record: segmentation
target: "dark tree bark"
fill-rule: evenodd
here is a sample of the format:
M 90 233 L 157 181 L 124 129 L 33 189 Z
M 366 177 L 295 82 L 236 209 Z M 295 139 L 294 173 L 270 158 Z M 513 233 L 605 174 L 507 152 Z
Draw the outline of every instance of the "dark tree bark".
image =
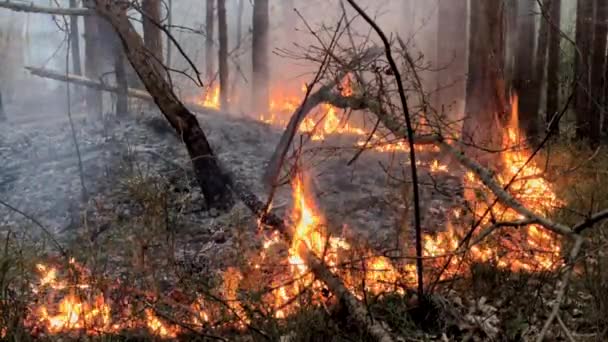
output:
M 206 14 L 205 31 L 206 35 L 205 44 L 205 52 L 206 78 L 211 81 L 214 77 L 215 72 L 214 59 L 215 59 L 213 42 L 214 32 L 214 0 L 206 0 Z
M 101 52 L 99 34 L 99 16 L 91 15 L 84 18 L 85 34 L 85 56 L 86 60 L 85 69 L 85 76 L 90 79 L 99 80 L 101 74 L 100 70 L 101 64 Z M 91 115 L 100 120 L 102 119 L 103 101 L 102 93 L 100 91 L 92 89 L 87 89 L 86 96 L 86 101 L 88 109 Z
M 196 118 L 183 104 L 176 96 L 171 86 L 160 71 L 156 69 L 156 63 L 150 59 L 144 43 L 131 24 L 125 13 L 111 5 L 108 0 L 95 0 L 96 11 L 113 26 L 120 37 L 126 56 L 165 117 L 185 144 L 192 162 L 195 175 L 207 203 L 208 207 L 223 209 L 231 207 L 233 203 L 232 195 L 227 177 L 223 173 L 217 160 Z
M 113 71 L 114 79 L 117 88 L 116 97 L 116 116 L 121 117 L 128 114 L 128 85 L 122 44 L 119 37 L 111 25 L 106 20 L 100 19 L 98 22 L 99 37 L 98 41 L 100 49 L 101 57 L 100 57 L 103 62 L 103 69 L 106 74 L 108 69 Z
M 550 22 L 542 16 L 540 16 L 540 25 L 537 43 L 537 47 L 535 63 L 534 78 L 533 89 L 534 95 L 532 99 L 533 101 L 533 112 L 538 114 L 541 108 L 542 95 L 542 91 L 545 79 L 547 64 L 549 40 L 549 36 Z M 542 4 L 543 10 L 550 11 L 554 0 L 543 0 Z M 555 92 L 560 91 L 556 87 Z M 546 113 L 542 116 L 546 118 Z
M 577 139 L 584 140 L 591 136 L 592 131 L 590 114 L 591 114 L 590 106 L 591 102 L 590 91 L 590 75 L 591 55 L 593 30 L 592 26 L 593 18 L 593 0 L 578 0 L 577 5 L 576 34 L 575 38 L 578 52 L 575 59 L 575 74 L 578 79 L 576 87 L 576 135 Z
M 128 84 L 126 72 L 124 54 L 122 50 L 122 46 L 121 45 L 117 47 L 114 57 L 114 67 L 117 87 L 118 87 L 116 110 L 116 114 L 118 117 L 122 116 L 126 116 L 129 112 L 128 88 Z
M 518 4 L 520 0 L 504 0 L 505 8 L 506 25 L 505 30 L 505 40 L 506 44 L 505 51 L 505 83 L 506 89 L 513 89 L 513 80 L 515 73 L 516 52 L 518 35 Z
M 559 121 L 553 119 L 558 112 L 559 100 L 559 87 L 560 57 L 560 52 L 561 34 L 560 30 L 561 22 L 561 0 L 552 0 L 550 9 L 549 10 L 549 19 L 551 24 L 550 33 L 548 57 L 547 76 L 546 103 L 546 123 L 552 125 L 548 128 L 555 134 L 559 134 Z
M 608 0 L 595 0 L 595 8 L 596 14 L 594 23 L 593 48 L 590 85 L 591 85 L 591 99 L 589 115 L 589 119 L 590 132 L 589 139 L 592 147 L 596 147 L 599 145 L 601 136 L 601 119 L 604 114 L 605 98 L 606 53 L 608 34 Z
M 463 38 L 466 42 L 467 32 L 467 21 L 462 19 L 467 17 L 468 9 L 468 0 L 440 0 L 438 11 L 438 34 L 437 38 L 438 48 L 438 67 L 442 69 L 438 73 L 438 104 L 444 108 L 443 112 L 453 119 L 457 113 L 456 102 L 465 98 L 467 65 L 466 60 L 467 49 L 466 44 L 462 44 Z
M 2 94 L 0 90 L 0 122 L 3 122 L 8 120 L 7 116 L 5 112 L 2 98 Z
M 161 24 L 161 0 L 142 0 L 142 5 L 143 29 L 145 46 L 149 53 L 156 62 L 160 72 L 162 67 L 163 59 L 163 50 L 161 36 L 161 31 L 159 27 Z
M 172 58 L 172 43 L 170 38 L 168 34 L 167 36 L 166 41 L 166 47 L 167 51 L 166 54 L 166 63 L 167 67 L 171 68 Z M 173 24 L 173 0 L 168 0 L 168 6 L 167 21 L 168 27 L 167 29 L 170 34 L 171 32 L 171 28 Z
M 501 1 L 471 0 L 469 49 L 467 89 L 465 115 L 463 126 L 463 142 L 467 146 L 466 151 L 472 157 L 484 163 L 481 159 L 481 151 L 473 146 L 482 146 L 488 148 L 497 148 L 501 146 L 502 128 L 501 121 L 506 120 L 507 104 L 505 97 L 505 90 L 503 72 L 505 62 L 504 57 L 504 3 Z
M 70 38 L 73 68 L 73 73 L 78 75 L 82 75 L 82 70 L 80 52 L 80 37 L 78 21 L 78 16 L 70 16 Z M 78 8 L 77 0 L 70 0 L 70 8 Z
M 267 113 L 269 100 L 269 67 L 268 63 L 269 37 L 269 0 L 255 0 L 253 12 L 252 51 L 252 64 L 253 72 L 252 93 L 253 107 L 256 113 Z
M 228 98 L 229 100 L 229 83 L 228 56 L 228 38 L 226 12 L 225 0 L 218 0 L 217 4 L 218 8 L 218 25 L 219 47 L 218 55 L 219 67 L 220 91 L 220 104 L 222 110 L 228 110 L 229 106 Z
M 236 39 L 236 50 L 240 49 L 242 42 L 242 27 L 243 23 L 244 5 L 244 1 L 246 0 L 238 0 L 237 14 L 237 18 Z
M 538 138 L 539 125 L 538 106 L 537 104 L 540 93 L 539 88 L 539 83 L 535 76 L 534 70 L 535 16 L 535 6 L 536 2 L 533 0 L 519 0 L 518 29 L 515 68 L 515 73 L 513 81 L 513 87 L 517 94 L 519 99 L 519 125 L 521 130 L 532 143 Z

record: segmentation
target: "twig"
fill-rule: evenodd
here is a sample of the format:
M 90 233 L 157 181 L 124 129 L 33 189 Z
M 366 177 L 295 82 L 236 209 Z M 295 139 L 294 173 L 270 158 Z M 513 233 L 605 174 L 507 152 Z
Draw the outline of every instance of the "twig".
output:
M 36 219 L 32 216 L 20 210 L 4 201 L 0 199 L 0 205 L 1 205 L 19 214 L 32 222 L 41 229 L 42 232 L 47 235 L 50 239 L 56 246 L 56 247 L 63 256 L 67 258 L 68 254 L 61 245 L 55 238 L 51 232 L 43 225 Z
M 422 241 L 420 210 L 419 195 L 415 148 L 414 145 L 414 133 L 412 127 L 410 115 L 405 94 L 405 90 L 399 70 L 392 55 L 390 42 L 382 30 L 368 14 L 353 0 L 346 0 L 376 32 L 380 37 L 384 45 L 386 55 L 392 72 L 397 82 L 398 90 L 406 125 L 409 148 L 411 172 L 412 174 L 414 209 L 414 215 L 416 239 L 416 254 L 418 258 L 416 263 L 418 282 L 418 295 L 421 300 L 424 294 L 423 285 Z
M 568 287 L 569 281 L 574 269 L 574 264 L 582 246 L 584 238 L 578 235 L 575 238 L 573 246 L 570 253 L 568 262 L 565 267 L 564 271 L 555 301 L 553 305 L 552 310 L 541 331 L 536 340 L 538 342 L 542 342 L 549 330 L 553 322 L 559 314 L 560 308 L 565 296 L 566 291 Z
M 558 322 L 564 333 L 570 342 L 576 342 L 576 341 L 567 327 L 559 315 L 555 318 Z

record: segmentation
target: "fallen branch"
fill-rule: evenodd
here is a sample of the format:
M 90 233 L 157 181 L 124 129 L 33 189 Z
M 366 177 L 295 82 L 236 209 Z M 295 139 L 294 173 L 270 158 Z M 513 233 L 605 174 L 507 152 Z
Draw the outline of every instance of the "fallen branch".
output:
M 8 9 L 19 12 L 38 13 L 49 14 L 53 15 L 76 16 L 82 16 L 91 15 L 95 12 L 85 8 L 71 8 L 53 7 L 39 6 L 32 3 L 29 4 L 25 3 L 18 3 L 7 0 L 0 2 L 0 8 Z
M 67 82 L 93 89 L 114 93 L 119 93 L 124 91 L 117 86 L 94 80 L 78 75 L 61 73 L 50 69 L 27 66 L 24 68 L 29 71 L 32 75 L 62 82 Z M 154 102 L 154 98 L 147 91 L 133 88 L 127 88 L 127 96 L 149 102 Z M 218 112 L 218 110 L 213 108 L 202 106 L 198 104 L 190 102 L 186 102 L 185 105 L 193 111 L 206 113 L 213 112 Z
M 109 84 L 91 79 L 80 75 L 62 73 L 48 69 L 30 66 L 26 66 L 25 69 L 29 71 L 32 75 L 62 82 L 67 82 L 93 89 L 115 93 L 121 92 L 118 86 Z M 154 101 L 153 97 L 146 91 L 132 88 L 128 88 L 128 96 L 146 101 Z
M 307 248 L 303 248 L 299 251 L 300 255 L 317 279 L 323 282 L 333 294 L 345 304 L 352 319 L 372 337 L 376 341 L 389 342 L 394 340 L 381 322 L 372 319 L 364 305 L 347 289 L 342 280 L 331 271 L 321 259 Z M 250 191 L 248 187 L 244 184 L 235 180 L 233 175 L 228 176 L 232 180 L 231 187 L 237 196 L 260 220 L 264 224 L 270 226 L 280 232 L 287 241 L 293 240 L 293 232 L 285 225 L 283 220 L 271 213 L 267 213 L 265 203 L 259 200 L 255 194 Z
M 272 186 L 272 182 L 276 180 L 282 166 L 282 161 L 289 148 L 297 130 L 302 122 L 311 111 L 319 105 L 323 103 L 329 103 L 329 97 L 333 88 L 348 74 L 347 70 L 361 64 L 372 61 L 382 55 L 383 50 L 376 48 L 370 48 L 354 57 L 350 62 L 344 65 L 345 70 L 340 73 L 330 82 L 324 85 L 314 93 L 310 93 L 308 88 L 307 95 L 302 103 L 294 112 L 290 118 L 289 122 L 281 137 L 280 141 L 275 150 L 267 165 L 263 180 L 267 187 Z M 313 87 L 317 80 L 310 85 Z M 319 72 L 316 78 L 320 76 Z
M 560 235 L 573 237 L 574 232 L 571 228 L 562 224 L 554 222 L 543 216 L 534 212 L 527 208 L 503 188 L 494 178 L 491 172 L 450 145 L 445 142 L 441 141 L 437 144 L 441 149 L 448 152 L 452 155 L 464 166 L 473 172 L 482 182 L 486 187 L 490 189 L 501 203 L 527 218 L 532 223 L 537 223 L 554 232 Z
M 573 246 L 570 252 L 569 258 L 564 270 L 564 273 L 559 286 L 557 295 L 550 314 L 536 340 L 538 342 L 542 342 L 549 330 L 553 322 L 558 316 L 562 302 L 563 302 L 574 267 L 574 263 L 575 263 L 582 246 L 584 240 L 582 236 L 576 235 Z

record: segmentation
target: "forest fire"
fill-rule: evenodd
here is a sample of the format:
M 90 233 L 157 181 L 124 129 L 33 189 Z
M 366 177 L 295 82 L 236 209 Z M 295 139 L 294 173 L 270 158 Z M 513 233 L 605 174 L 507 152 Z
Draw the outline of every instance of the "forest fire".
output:
M 535 272 L 555 269 L 561 265 L 561 245 L 557 236 L 537 225 L 530 225 L 526 227 L 501 228 L 485 238 L 484 242 L 471 247 L 467 256 L 469 262 L 491 263 L 498 267 L 516 272 L 520 271 Z M 505 150 L 501 155 L 503 169 L 496 175 L 499 182 L 503 187 L 510 183 L 509 192 L 526 207 L 541 213 L 549 213 L 562 203 L 546 180 L 542 178 L 543 170 L 532 161 L 528 161 L 530 153 L 524 149 L 518 130 L 518 100 L 516 96 L 512 100 L 511 120 L 503 137 L 503 145 Z M 472 172 L 468 172 L 465 178 L 465 197 L 474 209 L 474 220 L 483 226 L 488 226 L 495 222 L 515 222 L 522 219 L 521 215 L 497 201 L 491 192 L 487 191 L 481 182 Z M 434 237 L 425 237 L 425 251 L 431 256 L 448 255 L 457 249 L 464 234 L 459 234 L 457 229 L 450 225 L 446 231 Z M 451 259 L 451 263 L 445 275 L 453 275 L 461 271 L 460 265 L 466 256 L 456 256 Z M 473 240 L 478 236 L 474 233 Z
M 416 283 L 415 267 L 412 262 L 398 262 L 350 243 L 343 237 L 329 235 L 324 218 L 315 205 L 314 196 L 309 192 L 305 175 L 300 174 L 295 177 L 292 185 L 294 206 L 290 215 L 293 229 L 292 239 L 288 242 L 283 241 L 278 232 L 272 233 L 264 242 L 258 257 L 251 260 L 252 271 L 265 274 L 267 265 L 283 265 L 280 272 L 272 274 L 264 280 L 270 289 L 262 298 L 271 315 L 281 320 L 294 313 L 301 307 L 304 293 L 309 303 L 320 304 L 330 300 L 323 284 L 313 276 L 305 261 L 307 253 L 311 253 L 320 259 L 344 281 L 346 287 L 355 297 L 362 299 L 366 291 L 375 295 L 386 292 L 399 293 Z M 30 289 L 37 299 L 31 304 L 25 325 L 37 334 L 111 334 L 126 330 L 143 329 L 158 337 L 171 339 L 184 332 L 181 327 L 168 323 L 151 308 L 133 299 L 122 300 L 128 309 L 117 309 L 119 302 L 110 295 L 117 284 L 107 285 L 102 292 L 88 269 L 71 259 L 63 273 L 59 268 L 37 264 L 38 282 Z M 456 253 L 464 234 L 464 227 L 448 220 L 445 232 L 423 235 L 423 253 L 427 267 L 438 269 L 447 260 L 446 255 L 453 255 L 443 277 L 450 277 L 467 272 L 461 267 L 472 262 L 490 263 L 513 272 L 534 272 L 555 269 L 559 264 L 561 247 L 557 238 L 535 224 L 524 228 L 509 228 L 508 234 L 497 231 L 482 242 L 471 247 L 466 254 Z M 514 99 L 512 121 L 505 134 L 502 161 L 505 166 L 497 178 L 503 186 L 514 177 L 509 192 L 530 209 L 540 212 L 548 212 L 561 203 L 547 182 L 538 176 L 543 172 L 532 162 L 528 163 L 529 153 L 521 149 L 517 129 L 517 107 Z M 494 198 L 470 172 L 466 178 L 467 188 L 466 199 L 475 207 L 473 220 L 479 220 L 484 227 L 495 221 L 516 221 L 521 219 L 517 213 L 499 203 L 493 204 Z M 235 327 L 245 328 L 250 319 L 237 294 L 240 288 L 247 286 L 239 268 L 229 268 L 224 271 L 218 295 L 222 298 L 236 319 Z M 186 305 L 188 311 L 186 320 L 196 327 L 202 328 L 208 325 L 220 311 L 199 296 Z M 447 167 L 435 161 L 428 166 L 432 173 L 448 173 Z M 149 302 L 157 296 L 146 294 Z M 458 211 L 453 215 L 457 220 L 462 215 Z M 277 252 L 277 248 L 286 251 L 287 255 Z M 485 214 L 489 210 L 494 221 Z M 132 311 L 139 311 L 140 315 L 133 315 Z
M 379 133 L 373 133 L 369 143 L 367 139 L 370 134 L 369 130 L 352 123 L 345 111 L 328 104 L 321 104 L 319 108 L 304 119 L 299 128 L 299 132 L 304 135 L 309 136 L 312 141 L 324 141 L 329 135 L 343 135 L 357 138 L 356 147 L 366 147 L 379 152 L 408 152 L 409 146 L 401 141 L 391 142 Z M 307 92 L 304 84 L 301 94 L 295 94 L 286 90 L 277 88 L 272 89 L 268 107 L 270 112 L 258 115 L 256 119 L 267 124 L 278 127 L 285 127 L 291 117 L 301 104 L 303 95 Z M 220 90 L 218 85 L 213 85 L 194 100 L 198 105 L 216 110 L 220 110 Z M 349 96 L 353 94 L 350 78 L 346 76 L 340 86 L 342 96 Z M 228 101 L 234 104 L 239 103 L 235 98 Z

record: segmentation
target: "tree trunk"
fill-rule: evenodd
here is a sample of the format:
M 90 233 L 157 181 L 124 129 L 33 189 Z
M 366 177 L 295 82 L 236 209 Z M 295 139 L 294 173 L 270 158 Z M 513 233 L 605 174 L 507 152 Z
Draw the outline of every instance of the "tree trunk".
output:
M 185 144 L 192 162 L 196 177 L 209 208 L 225 209 L 232 206 L 233 201 L 227 178 L 222 172 L 218 161 L 214 155 L 205 135 L 196 118 L 183 104 L 177 97 L 168 81 L 163 77 L 163 73 L 156 69 L 156 63 L 150 59 L 144 43 L 131 24 L 125 13 L 108 3 L 109 0 L 95 0 L 97 13 L 107 20 L 114 28 L 121 38 L 126 55 L 159 108 Z
M 243 22 L 244 4 L 244 0 L 238 0 L 237 17 L 236 39 L 236 49 L 239 50 L 242 44 L 242 28 Z
M 156 62 L 156 66 L 163 76 L 164 74 L 164 69 L 162 69 L 163 58 L 163 54 L 160 25 L 161 25 L 161 0 L 142 0 L 143 33 L 145 46 L 149 53 Z
M 128 88 L 128 84 L 125 65 L 124 54 L 122 50 L 122 46 L 119 46 L 115 54 L 114 66 L 117 88 L 118 88 L 116 109 L 116 113 L 117 117 L 126 116 L 129 112 Z
M 505 40 L 506 44 L 505 51 L 505 83 L 506 89 L 513 90 L 513 85 L 515 73 L 516 52 L 518 35 L 518 4 L 519 0 L 504 0 L 506 21 L 506 31 Z
M 205 31 L 206 35 L 205 44 L 205 49 L 206 77 L 208 81 L 213 80 L 215 72 L 214 59 L 215 58 L 214 53 L 213 39 L 214 35 L 214 0 L 206 0 L 206 14 Z
M 221 109 L 227 111 L 229 108 L 229 81 L 228 58 L 228 38 L 226 12 L 225 0 L 218 0 L 217 4 L 218 10 L 218 25 L 219 47 L 218 55 L 219 67 L 220 89 L 220 101 Z
M 595 0 L 595 10 L 596 12 L 594 30 L 592 62 L 591 67 L 591 99 L 589 115 L 589 121 L 590 133 L 589 137 L 591 146 L 594 148 L 599 145 L 601 136 L 601 119 L 604 114 L 605 98 L 605 93 L 606 55 L 606 50 L 608 35 L 608 0 Z
M 439 22 L 437 39 L 438 45 L 438 66 L 440 70 L 438 73 L 438 103 L 443 108 L 442 113 L 446 114 L 451 120 L 455 120 L 461 110 L 456 103 L 465 98 L 467 65 L 466 60 L 466 44 L 462 44 L 462 40 L 467 38 L 467 21 L 462 19 L 467 17 L 468 5 L 467 0 L 440 0 L 438 11 L 438 22 Z
M 593 0 L 578 0 L 577 5 L 576 34 L 575 39 L 576 39 L 577 49 L 575 67 L 575 77 L 579 78 L 576 87 L 576 135 L 577 139 L 584 140 L 591 136 L 592 127 L 591 129 L 590 106 L 591 102 L 590 91 L 590 73 L 592 41 L 593 29 L 592 30 L 593 12 Z
M 468 154 L 481 162 L 481 151 L 473 146 L 480 146 L 488 148 L 497 148 L 501 146 L 502 128 L 501 121 L 506 121 L 507 105 L 505 98 L 505 90 L 503 73 L 504 65 L 504 5 L 503 1 L 471 0 L 469 49 L 467 89 L 465 114 L 462 138 Z
M 538 80 L 535 76 L 534 71 L 535 13 L 535 0 L 519 0 L 518 28 L 515 69 L 515 73 L 513 82 L 513 86 L 519 98 L 519 125 L 521 130 L 531 142 L 535 142 L 538 137 L 539 125 L 538 108 L 537 104 L 540 93 Z
M 85 56 L 86 60 L 85 69 L 85 74 L 87 78 L 98 81 L 101 75 L 100 70 L 101 61 L 100 56 L 101 52 L 99 34 L 99 18 L 95 15 L 91 15 L 84 18 L 85 34 Z M 87 89 L 86 102 L 90 114 L 100 121 L 102 120 L 103 101 L 102 92 L 92 89 Z
M 292 39 L 298 18 L 295 11 L 295 5 L 294 0 L 283 0 L 281 5 L 283 13 L 282 16 L 283 23 L 282 24 L 282 28 L 286 41 L 292 41 Z
M 0 90 L 0 122 L 4 122 L 8 120 L 7 116 L 5 112 L 2 98 L 2 94 Z
M 549 34 L 550 22 L 541 15 L 540 18 L 540 25 L 537 43 L 537 47 L 535 63 L 534 80 L 534 89 L 533 87 L 534 95 L 532 99 L 533 101 L 533 112 L 538 114 L 541 108 L 542 96 L 542 91 L 545 80 L 548 53 L 549 39 Z M 553 0 L 543 0 L 542 7 L 543 5 L 543 10 L 551 10 Z M 546 113 L 542 116 L 546 118 Z M 559 91 L 556 87 L 555 91 Z
M 167 67 L 171 68 L 172 58 L 172 43 L 170 38 L 168 34 L 167 36 L 166 43 L 166 50 L 167 48 L 166 57 L 166 63 Z M 168 0 L 168 11 L 167 16 L 168 26 L 167 31 L 168 29 L 169 34 L 171 34 L 171 28 L 173 24 L 173 0 Z
M 78 75 L 82 75 L 82 70 L 80 54 L 80 38 L 78 20 L 78 16 L 70 16 L 70 37 L 73 67 L 73 73 Z M 70 8 L 78 8 L 77 0 L 70 0 Z
M 252 92 L 253 108 L 256 113 L 267 113 L 269 101 L 269 67 L 268 63 L 269 37 L 269 0 L 255 0 L 253 12 L 252 49 L 252 63 L 253 73 Z
M 560 85 L 559 87 L 560 57 L 560 53 L 561 33 L 560 29 L 561 23 L 561 0 L 552 0 L 549 12 L 550 20 L 551 24 L 548 56 L 547 77 L 546 102 L 546 121 L 547 125 L 552 125 L 548 128 L 555 134 L 559 134 L 559 121 L 553 117 L 558 113 Z

